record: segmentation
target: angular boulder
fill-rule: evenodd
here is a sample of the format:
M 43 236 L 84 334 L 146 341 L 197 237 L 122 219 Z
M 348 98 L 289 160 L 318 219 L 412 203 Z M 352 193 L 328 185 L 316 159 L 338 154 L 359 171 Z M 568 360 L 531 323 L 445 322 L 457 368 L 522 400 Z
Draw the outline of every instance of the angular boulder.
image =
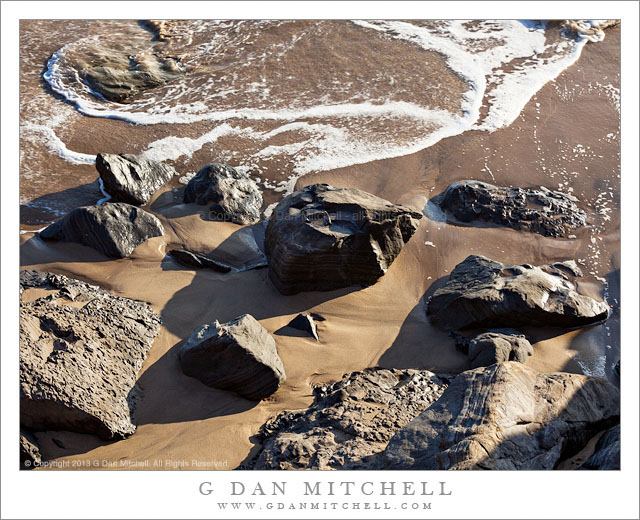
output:
M 466 338 L 459 336 L 456 340 L 456 348 L 463 353 L 468 355 L 472 368 L 483 367 L 506 361 L 516 361 L 522 363 L 526 363 L 527 359 L 533 355 L 533 348 L 526 336 L 513 329 L 496 329 L 470 338 Z
M 290 295 L 303 291 L 326 291 L 357 284 L 365 286 L 374 284 L 388 269 L 417 228 L 422 214 L 404 206 L 396 205 L 373 195 L 356 189 L 338 188 L 325 184 L 315 184 L 304 188 L 284 198 L 273 211 L 265 235 L 265 251 L 269 260 L 269 277 L 282 294 Z
M 122 202 L 134 205 L 142 205 L 147 203 L 155 192 L 170 180 L 176 173 L 173 167 L 163 163 L 150 160 L 138 155 L 120 154 L 107 154 L 99 153 L 96 158 L 96 167 L 102 180 L 104 189 L 111 197 L 112 202 Z
M 559 268 L 552 266 L 535 267 L 527 264 L 518 266 L 500 263 L 478 255 L 471 255 L 455 267 L 445 285 L 434 292 L 427 305 L 427 313 L 434 324 L 444 329 L 453 330 L 474 327 L 507 327 L 517 325 L 533 325 L 567 327 L 578 327 L 607 319 L 609 308 L 607 304 L 578 293 L 569 276 Z
M 313 318 L 310 314 L 302 313 L 297 315 L 294 319 L 290 321 L 286 326 L 305 332 L 311 336 L 317 341 L 319 341 L 319 339 L 317 331 L 317 327 Z
M 235 392 L 251 400 L 261 400 L 274 393 L 285 380 L 285 372 L 273 338 L 251 315 L 245 314 L 227 323 L 221 324 L 217 321 L 211 324 L 205 325 L 193 333 L 180 349 L 178 356 L 184 373 L 199 380 L 210 387 Z
M 258 435 L 263 448 L 247 466 L 253 469 L 377 469 L 382 461 L 380 456 L 385 446 L 394 433 L 440 397 L 447 384 L 447 378 L 427 371 L 408 369 L 368 369 L 345 375 L 339 382 L 314 388 L 314 403 L 307 410 L 283 412 L 263 425 Z
M 395 434 L 386 448 L 385 457 L 392 469 L 442 470 L 446 469 L 553 470 L 559 462 L 578 453 L 595 433 L 618 422 L 620 411 L 620 395 L 618 389 L 603 379 L 565 373 L 543 374 L 515 362 L 507 362 L 464 372 L 455 378 L 437 401 Z
M 21 287 L 22 291 L 35 287 L 56 291 L 32 301 L 20 303 L 20 421 L 22 426 L 33 431 L 62 430 L 94 434 L 106 439 L 122 438 L 136 431 L 132 420 L 136 399 L 135 383 L 144 360 L 160 328 L 161 319 L 148 304 L 112 295 L 98 287 L 59 275 L 26 270 L 21 272 Z
M 617 425 L 612 428 L 603 434 L 597 443 L 593 455 L 578 469 L 585 470 L 620 470 L 620 425 Z
M 434 198 L 434 202 L 460 222 L 467 223 L 480 220 L 515 229 L 532 232 L 551 237 L 564 237 L 576 229 L 586 225 L 586 213 L 576 205 L 577 199 L 571 195 L 557 191 L 552 191 L 544 187 L 526 189 L 509 187 L 500 187 L 474 180 L 465 180 L 451 183 L 444 192 Z
M 247 174 L 239 172 L 233 167 L 216 163 L 211 163 L 203 167 L 187 184 L 184 194 L 184 202 L 202 205 L 209 205 L 209 219 L 227 221 L 242 225 L 254 224 L 260 220 L 263 201 L 262 194 L 256 182 L 251 179 Z
M 129 256 L 136 247 L 151 238 L 163 235 L 164 229 L 157 217 L 137 207 L 124 203 L 112 203 L 108 202 L 98 206 L 87 206 L 74 209 L 68 214 L 52 224 L 39 233 L 40 238 L 47 240 L 57 240 L 78 243 L 92 248 L 106 256 L 114 258 L 123 258 Z

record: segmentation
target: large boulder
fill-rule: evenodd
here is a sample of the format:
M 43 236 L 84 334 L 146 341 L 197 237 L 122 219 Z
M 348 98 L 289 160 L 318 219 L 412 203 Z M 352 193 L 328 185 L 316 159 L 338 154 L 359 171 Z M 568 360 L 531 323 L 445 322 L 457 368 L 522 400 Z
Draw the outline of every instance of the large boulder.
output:
M 392 435 L 439 398 L 446 387 L 447 378 L 427 371 L 387 369 L 368 369 L 362 372 L 347 374 L 339 381 L 327 386 L 322 386 L 314 388 L 314 402 L 307 410 L 283 412 L 263 425 L 258 435 L 263 448 L 247 466 L 253 469 L 373 469 L 383 463 L 381 455 Z
M 221 324 L 217 321 L 211 324 L 205 325 L 193 333 L 179 350 L 179 358 L 183 372 L 211 387 L 235 392 L 251 400 L 261 400 L 274 393 L 285 380 L 285 372 L 273 338 L 251 315 L 245 314 L 227 323 Z
M 212 163 L 205 166 L 190 180 L 185 189 L 183 202 L 209 206 L 209 219 L 227 221 L 242 225 L 253 224 L 260 220 L 263 201 L 262 194 L 256 182 L 251 179 L 247 174 L 239 172 L 233 167 L 216 163 Z
M 47 240 L 56 240 L 74 242 L 90 247 L 109 257 L 116 258 L 123 258 L 129 256 L 136 247 L 150 238 L 164 235 L 164 229 L 157 217 L 137 207 L 124 203 L 111 203 L 107 202 L 99 206 L 87 206 L 74 209 L 68 214 L 52 224 L 39 233 L 40 238 Z
M 453 469 L 542 470 L 554 469 L 559 462 L 578 453 L 597 432 L 618 422 L 620 410 L 618 389 L 603 379 L 565 373 L 543 374 L 516 362 L 506 362 L 465 372 L 455 378 L 440 399 L 396 433 L 387 446 L 385 456 L 391 468 L 431 470 Z
M 478 220 L 489 222 L 510 228 L 538 233 L 545 236 L 558 237 L 566 236 L 576 229 L 586 225 L 586 213 L 576 205 L 577 200 L 574 196 L 557 191 L 552 191 L 544 187 L 526 189 L 509 187 L 500 187 L 474 180 L 465 180 L 451 183 L 443 193 L 434 198 L 434 202 L 461 222 L 468 223 Z
M 427 305 L 427 312 L 433 323 L 442 328 L 452 330 L 473 327 L 507 327 L 517 325 L 530 325 L 576 327 L 607 319 L 609 308 L 607 304 L 578 293 L 571 279 L 580 272 L 573 269 L 573 263 L 555 264 L 551 266 L 511 265 L 500 263 L 478 255 L 471 255 L 455 267 L 445 285 L 434 292 Z
M 141 205 L 146 204 L 157 190 L 169 181 L 176 173 L 173 167 L 163 163 L 150 160 L 141 156 L 125 154 L 107 154 L 99 153 L 96 158 L 96 167 L 102 180 L 104 189 L 111 197 L 112 202 L 122 202 L 134 205 Z
M 456 337 L 456 348 L 468 356 L 472 368 L 482 367 L 505 361 L 516 361 L 525 364 L 529 357 L 533 355 L 533 348 L 526 336 L 513 329 L 497 329 L 492 331 L 487 332 L 468 338 L 460 336 Z
M 137 397 L 134 388 L 138 373 L 159 330 L 161 321 L 148 304 L 112 295 L 98 287 L 59 275 L 27 270 L 21 272 L 21 289 L 39 288 L 53 291 L 49 295 L 20 303 L 20 421 L 22 426 L 33 431 L 62 430 L 94 434 L 106 439 L 122 438 L 133 433 L 135 429 L 132 418 Z
M 620 425 L 618 424 L 603 434 L 598 441 L 593 454 L 579 469 L 584 470 L 620 470 Z
M 265 234 L 265 251 L 269 260 L 269 277 L 282 294 L 292 294 L 304 291 L 326 291 L 357 284 L 365 286 L 375 283 L 387 270 L 416 230 L 422 214 L 404 206 L 396 205 L 373 195 L 356 189 L 338 188 L 325 184 L 315 184 L 304 188 L 284 198 L 273 211 Z

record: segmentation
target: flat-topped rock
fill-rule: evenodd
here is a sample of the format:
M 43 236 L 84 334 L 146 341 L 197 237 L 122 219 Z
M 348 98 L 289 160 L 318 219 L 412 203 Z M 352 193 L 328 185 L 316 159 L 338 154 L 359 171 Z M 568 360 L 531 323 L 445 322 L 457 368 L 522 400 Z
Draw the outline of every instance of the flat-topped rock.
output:
M 460 222 L 469 223 L 476 221 L 483 221 L 520 230 L 532 232 L 551 237 L 565 237 L 578 228 L 586 225 L 586 213 L 576 205 L 577 200 L 574 196 L 557 191 L 552 191 L 544 187 L 526 189 L 509 187 L 500 187 L 474 180 L 464 180 L 450 184 L 444 192 L 434 198 L 434 202 Z
M 597 432 L 618 422 L 620 411 L 620 395 L 618 389 L 603 379 L 565 373 L 543 374 L 516 362 L 507 362 L 464 372 L 455 378 L 437 401 L 395 434 L 386 448 L 385 457 L 391 469 L 415 470 L 472 469 L 519 470 L 553 470 L 558 463 L 578 453 Z
M 225 221 L 243 225 L 254 224 L 260 220 L 263 201 L 262 194 L 256 182 L 247 175 L 230 166 L 216 163 L 210 163 L 203 167 L 187 184 L 184 194 L 184 202 L 210 206 L 207 219 Z
M 155 192 L 169 181 L 176 173 L 172 166 L 145 158 L 139 155 L 121 154 L 107 154 L 99 153 L 96 158 L 96 167 L 103 182 L 104 189 L 111 197 L 111 202 L 122 202 L 134 205 L 142 205 L 147 203 Z
M 89 206 L 77 208 L 49 226 L 39 233 L 40 238 L 47 240 L 56 240 L 78 243 L 92 248 L 106 256 L 114 258 L 123 258 L 129 256 L 136 247 L 151 238 L 164 235 L 164 229 L 157 217 L 137 207 L 124 203 L 112 203 L 108 202 L 98 206 Z
M 206 268 L 223 273 L 229 273 L 232 269 L 230 266 L 207 257 L 207 256 L 182 249 L 174 249 L 169 252 L 170 255 L 181 264 L 188 267 L 201 268 Z
M 472 368 L 482 367 L 505 361 L 516 361 L 525 364 L 529 357 L 533 355 L 533 348 L 526 336 L 513 329 L 496 329 L 468 338 L 460 336 L 456 337 L 456 348 L 463 353 L 468 355 Z
M 442 328 L 452 330 L 474 327 L 507 327 L 523 325 L 578 327 L 604 320 L 608 317 L 609 308 L 606 302 L 597 301 L 592 298 L 578 293 L 570 275 L 556 265 L 536 267 L 529 265 L 508 265 L 477 255 L 471 255 L 455 267 L 445 285 L 434 292 L 427 305 L 427 312 L 433 323 Z
M 233 391 L 251 400 L 261 400 L 274 393 L 286 379 L 283 365 L 276 348 L 275 339 L 250 315 L 246 314 L 222 325 L 217 321 L 211 324 L 205 325 L 193 333 L 179 350 L 179 358 L 183 372 L 187 375 L 198 379 L 208 386 L 219 389 Z
M 406 243 L 416 231 L 422 214 L 404 206 L 396 205 L 373 195 L 356 189 L 338 188 L 325 184 L 315 184 L 304 188 L 284 198 L 273 211 L 265 234 L 265 251 L 269 260 L 269 277 L 282 294 L 293 294 L 303 291 L 326 291 L 357 284 L 364 286 L 373 284 L 387 271 Z
M 20 420 L 22 426 L 33 431 L 62 430 L 94 434 L 106 439 L 123 438 L 136 430 L 132 420 L 136 401 L 135 385 L 138 373 L 159 330 L 161 318 L 145 303 L 111 295 L 98 287 L 60 275 L 26 270 L 21 272 L 21 289 L 44 288 L 58 291 L 30 302 L 20 302 Z

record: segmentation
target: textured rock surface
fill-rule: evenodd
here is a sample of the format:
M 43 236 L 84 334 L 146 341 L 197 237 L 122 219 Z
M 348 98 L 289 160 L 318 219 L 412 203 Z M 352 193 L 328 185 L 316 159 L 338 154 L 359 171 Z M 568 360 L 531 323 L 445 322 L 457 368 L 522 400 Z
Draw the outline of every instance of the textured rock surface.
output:
M 110 195 L 113 202 L 122 202 L 134 205 L 146 204 L 154 193 L 174 176 L 176 172 L 172 166 L 159 162 L 149 160 L 141 156 L 124 154 L 105 154 L 99 153 L 96 158 L 96 167 L 103 182 L 104 190 Z
M 585 470 L 620 470 L 620 424 L 604 433 L 597 443 L 593 455 L 582 465 L 580 469 Z
M 58 291 L 30 302 L 20 302 L 20 417 L 22 426 L 34 431 L 63 430 L 95 434 L 106 439 L 121 438 L 135 431 L 131 417 L 135 407 L 135 384 L 137 375 L 159 329 L 161 320 L 147 304 L 115 296 L 97 287 L 59 275 L 26 270 L 21 272 L 21 290 L 34 287 L 45 288 Z
M 577 199 L 569 194 L 556 191 L 551 191 L 544 187 L 527 189 L 507 187 L 499 187 L 473 180 L 465 180 L 452 183 L 445 191 L 434 199 L 439 206 L 458 220 L 465 223 L 481 220 L 516 229 L 538 233 L 545 236 L 558 237 L 566 236 L 576 229 L 586 225 L 586 213 L 576 205 Z
M 91 247 L 108 257 L 121 258 L 128 257 L 136 247 L 150 238 L 164 235 L 164 230 L 159 220 L 153 215 L 137 207 L 123 203 L 111 203 L 107 202 L 99 206 L 89 206 L 77 208 L 49 226 L 39 233 L 40 238 L 47 240 L 56 240 L 74 242 Z
M 287 326 L 300 330 L 307 333 L 311 336 L 317 341 L 319 341 L 316 324 L 312 316 L 308 314 L 298 314 L 294 319 L 289 322 Z
M 451 469 L 543 470 L 552 469 L 562 460 L 579 452 L 596 432 L 619 421 L 619 390 L 603 379 L 565 373 L 543 374 L 514 362 L 507 362 L 464 372 L 455 378 L 440 399 L 393 436 L 384 454 L 392 469 L 424 469 L 428 470 Z
M 267 422 L 261 429 L 259 435 L 263 448 L 248 466 L 254 469 L 373 469 L 381 463 L 380 455 L 393 434 L 438 398 L 446 387 L 447 377 L 439 377 L 428 371 L 385 369 L 368 369 L 343 376 L 342 380 L 331 385 L 315 388 L 313 404 L 306 410 L 284 412 Z
M 316 184 L 304 188 L 288 196 L 280 202 L 273 212 L 266 231 L 265 250 L 270 262 L 269 275 L 275 286 L 284 294 L 292 294 L 303 291 L 326 291 L 355 284 L 372 285 L 385 273 L 417 228 L 422 214 L 405 207 L 397 205 L 357 189 L 337 188 L 324 184 Z
M 454 330 L 470 327 L 495 327 L 525 325 L 558 326 L 571 327 L 587 325 L 607 318 L 609 309 L 607 304 L 579 294 L 568 276 L 557 265 L 536 267 L 527 264 L 520 266 L 503 264 L 478 255 L 471 255 L 455 267 L 444 287 L 435 291 L 427 304 L 427 313 L 435 324 L 442 328 Z
M 192 334 L 179 351 L 179 357 L 183 372 L 187 375 L 198 379 L 207 385 L 216 388 L 235 392 L 251 400 L 261 400 L 274 393 L 285 380 L 285 372 L 273 338 L 251 315 L 245 314 L 225 324 L 217 322 L 202 327 Z
M 247 174 L 241 173 L 231 166 L 215 163 L 211 163 L 203 167 L 188 183 L 184 193 L 184 202 L 202 205 L 210 205 L 208 219 L 228 221 L 243 225 L 256 223 L 260 220 L 263 201 L 262 193 L 256 183 Z
M 20 444 L 20 469 L 32 469 L 36 466 L 41 464 L 42 458 L 35 437 L 28 430 L 21 429 L 19 438 Z
M 533 355 L 533 347 L 524 335 L 513 329 L 497 329 L 469 338 L 465 338 L 459 335 L 456 339 L 456 348 L 462 352 L 468 355 L 472 368 L 484 367 L 497 363 L 507 361 L 516 361 L 522 363 L 526 363 L 527 359 Z
M 223 273 L 231 272 L 231 267 L 220 262 L 218 262 L 205 256 L 182 249 L 176 249 L 171 251 L 168 253 L 180 263 L 188 267 L 203 268 L 208 268 Z

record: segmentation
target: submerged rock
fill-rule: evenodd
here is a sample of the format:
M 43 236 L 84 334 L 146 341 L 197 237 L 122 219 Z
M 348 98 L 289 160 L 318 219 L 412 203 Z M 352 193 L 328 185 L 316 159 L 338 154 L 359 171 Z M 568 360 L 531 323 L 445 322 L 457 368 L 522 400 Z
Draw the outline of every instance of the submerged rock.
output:
M 565 373 L 543 374 L 531 369 L 520 363 L 507 362 L 464 372 L 455 378 L 437 402 L 428 408 L 395 434 L 388 445 L 384 454 L 392 469 L 436 470 L 449 469 L 540 470 L 554 469 L 559 462 L 578 453 L 595 433 L 619 421 L 619 390 L 603 379 Z
M 312 316 L 308 314 L 298 314 L 295 318 L 288 323 L 287 326 L 307 333 L 311 336 L 317 341 L 319 341 L 316 324 Z
M 495 186 L 479 181 L 465 180 L 452 183 L 445 191 L 434 199 L 439 206 L 458 220 L 465 223 L 480 220 L 520 230 L 538 233 L 545 236 L 558 237 L 566 236 L 576 229 L 586 225 L 586 213 L 576 205 L 577 199 L 571 195 L 557 191 L 551 191 L 544 187 L 527 189 Z
M 134 387 L 138 373 L 159 330 L 161 321 L 148 304 L 112 295 L 100 288 L 56 274 L 26 270 L 21 272 L 21 290 L 36 287 L 58 291 L 30 302 L 20 302 L 20 421 L 22 426 L 34 431 L 63 430 L 94 434 L 106 439 L 122 438 L 136 431 L 131 418 L 135 408 L 136 393 Z
M 261 400 L 274 393 L 285 380 L 285 372 L 273 338 L 251 315 L 245 314 L 227 323 L 221 324 L 217 321 L 211 324 L 203 326 L 192 334 L 179 351 L 179 358 L 183 372 L 211 387 L 235 392 L 251 400 Z
M 260 220 L 263 201 L 262 194 L 256 182 L 251 179 L 247 174 L 239 172 L 233 167 L 216 163 L 211 163 L 203 167 L 188 183 L 184 193 L 184 202 L 202 205 L 210 205 L 209 219 L 227 221 L 242 225 L 253 224 Z
M 356 189 L 338 188 L 325 184 L 315 184 L 304 188 L 284 198 L 273 211 L 265 234 L 265 251 L 270 262 L 269 277 L 282 294 L 293 294 L 303 291 L 326 291 L 357 284 L 366 286 L 375 283 L 387 270 L 416 230 L 422 214 L 406 207 L 392 204 L 386 200 Z
M 253 469 L 374 469 L 380 465 L 380 455 L 394 432 L 401 428 L 438 398 L 446 387 L 446 379 L 427 371 L 386 369 L 369 369 L 345 375 L 341 381 L 314 389 L 314 403 L 307 410 L 283 412 L 263 425 L 258 435 L 263 447 L 249 465 Z
M 169 254 L 180 263 L 188 267 L 203 268 L 208 268 L 221 273 L 229 273 L 232 269 L 230 266 L 214 260 L 202 255 L 181 249 L 170 250 Z
M 109 257 L 122 258 L 129 256 L 136 247 L 151 238 L 163 235 L 164 229 L 157 217 L 137 207 L 124 203 L 111 203 L 107 202 L 99 206 L 89 206 L 77 208 L 39 233 L 40 238 L 47 240 L 57 240 L 77 243 L 88 246 Z
M 468 356 L 471 363 L 471 367 L 474 368 L 489 366 L 493 364 L 508 361 L 516 361 L 522 363 L 526 363 L 527 359 L 533 355 L 533 348 L 531 344 L 524 335 L 513 329 L 497 329 L 469 338 L 465 338 L 459 335 L 456 339 L 456 348 Z
M 609 308 L 607 304 L 578 293 L 567 275 L 558 269 L 547 266 L 535 267 L 527 264 L 519 266 L 500 263 L 478 255 L 471 255 L 455 267 L 445 285 L 434 292 L 427 305 L 427 312 L 434 324 L 442 328 L 453 330 L 471 327 L 507 327 L 517 325 L 530 325 L 575 327 L 597 322 L 607 318 Z
M 578 469 L 585 470 L 620 470 L 620 425 L 618 424 L 603 434 L 597 443 L 593 455 Z
M 176 173 L 173 167 L 163 163 L 150 160 L 138 155 L 121 154 L 117 155 L 99 153 L 96 158 L 96 167 L 103 182 L 104 190 L 110 195 L 113 202 L 122 202 L 134 205 L 141 205 L 146 204 L 154 193 L 171 179 Z

